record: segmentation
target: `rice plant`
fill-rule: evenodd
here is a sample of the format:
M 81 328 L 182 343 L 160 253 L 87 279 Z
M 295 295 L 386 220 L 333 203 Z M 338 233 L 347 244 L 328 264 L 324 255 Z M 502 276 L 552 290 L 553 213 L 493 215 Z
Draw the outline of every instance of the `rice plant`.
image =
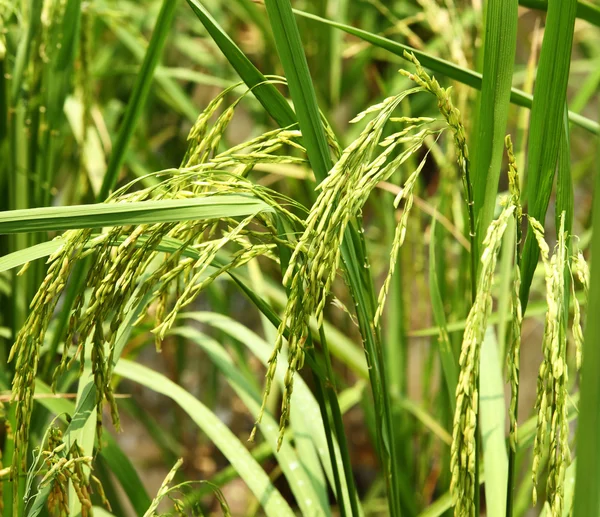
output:
M 282 516 L 600 516 L 597 318 L 600 287 L 595 260 L 600 211 L 594 154 L 600 129 L 597 119 L 600 7 L 584 1 L 451 0 L 290 2 L 285 0 L 219 2 L 20 0 L 0 4 L 0 251 L 0 511 L 7 516 L 251 515 Z

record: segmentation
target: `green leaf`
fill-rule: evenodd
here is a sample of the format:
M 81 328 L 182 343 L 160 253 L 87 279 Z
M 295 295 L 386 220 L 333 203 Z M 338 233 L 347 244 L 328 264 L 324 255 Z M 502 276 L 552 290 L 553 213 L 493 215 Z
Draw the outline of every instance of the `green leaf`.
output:
M 291 6 L 287 0 L 266 0 L 265 3 L 271 24 L 277 49 L 286 74 L 291 96 L 293 100 L 307 153 L 317 181 L 322 181 L 333 165 L 321 118 L 313 85 L 297 25 L 293 16 Z
M 551 194 L 563 130 L 563 114 L 569 73 L 577 0 L 549 0 L 546 26 L 539 61 L 530 123 L 527 170 L 528 174 L 527 194 L 528 214 L 543 224 Z M 522 255 L 521 283 L 520 298 L 524 314 L 527 306 L 532 278 L 539 258 L 539 248 L 532 232 L 528 231 L 526 237 Z
M 106 203 L 60 207 L 50 207 L 16 210 L 0 212 L 0 234 L 42 231 L 56 231 L 81 228 L 98 228 L 108 226 L 119 226 L 166 222 L 176 222 L 188 220 L 214 219 L 224 217 L 246 216 L 273 209 L 259 199 L 241 195 L 215 195 L 210 197 L 170 200 Z
M 104 200 L 117 183 L 119 173 L 125 159 L 126 152 L 147 99 L 155 69 L 160 59 L 165 42 L 171 26 L 177 5 L 177 0 L 163 0 L 162 6 L 155 24 L 154 30 L 139 73 L 136 80 L 116 141 L 113 145 L 112 153 L 109 162 L 98 197 L 99 202 Z
M 62 244 L 61 239 L 56 239 L 54 240 L 35 245 L 6 255 L 0 258 L 0 272 L 3 272 L 24 265 L 25 263 L 46 257 L 58 250 Z
M 455 396 L 458 379 L 458 366 L 449 337 L 444 309 L 444 306 L 439 287 L 436 264 L 436 244 L 437 240 L 435 236 L 436 222 L 435 216 L 432 221 L 429 252 L 429 283 L 431 303 L 434 320 L 439 330 L 438 338 L 440 361 L 442 366 L 442 370 L 448 393 L 449 400 L 451 404 L 451 414 L 454 414 L 456 402 Z
M 597 169 L 594 190 L 591 252 L 594 261 L 591 266 L 589 302 L 586 322 L 581 379 L 581 390 L 580 413 L 577 430 L 577 462 L 574 507 L 573 517 L 585 517 L 600 514 L 600 436 L 598 432 L 600 426 L 600 350 L 598 344 L 600 340 L 600 278 L 600 169 Z
M 291 410 L 291 420 L 295 434 L 306 434 L 312 441 L 325 471 L 331 487 L 334 488 L 333 472 L 319 406 L 315 398 L 302 378 L 298 377 L 294 382 L 293 402 Z M 243 325 L 226 316 L 210 312 L 192 312 L 181 314 L 181 318 L 191 319 L 200 323 L 209 325 L 227 334 L 248 348 L 251 353 L 257 357 L 264 366 L 268 366 L 268 361 L 272 352 L 272 346 L 259 336 Z M 343 467 L 339 452 L 336 457 L 343 487 L 346 486 Z M 285 370 L 278 367 L 275 378 L 281 387 L 284 383 Z M 348 495 L 344 494 L 344 500 L 347 506 L 346 512 L 350 512 Z M 302 457 L 302 462 L 306 463 L 306 458 Z M 338 447 L 334 438 L 334 447 Z M 309 470 L 315 467 L 306 466 Z M 283 355 L 282 363 L 286 362 Z
M 204 7 L 199 0 L 187 0 L 189 5 L 240 77 L 252 91 L 258 100 L 281 127 L 286 127 L 296 123 L 296 118 L 292 109 L 286 100 L 272 84 L 268 83 L 266 78 L 252 63 Z
M 316 479 L 310 475 L 304 464 L 304 458 L 300 458 L 297 452 L 292 446 L 288 435 L 284 436 L 281 448 L 277 452 L 277 439 L 279 431 L 279 427 L 273 416 L 266 412 L 259 427 L 266 440 L 272 448 L 274 455 L 280 466 L 288 482 L 301 511 L 305 515 L 326 516 L 331 514 L 327 501 L 327 495 L 326 486 L 315 483 Z M 195 329 L 184 326 L 173 329 L 172 334 L 179 335 L 198 345 L 207 355 L 237 394 L 256 420 L 260 412 L 261 394 L 243 375 L 230 356 L 221 345 L 211 338 Z M 278 380 L 283 380 L 286 367 L 283 363 L 278 363 Z M 295 436 L 302 435 L 303 429 L 296 429 L 292 426 Z
M 488 517 L 505 517 L 507 481 L 508 475 L 508 462 L 505 438 L 505 410 L 504 385 L 502 377 L 502 366 L 499 360 L 498 347 L 493 327 L 489 325 L 482 345 L 480 363 L 480 428 L 484 462 L 486 505 Z
M 372 386 L 376 410 L 378 445 L 390 498 L 391 517 L 400 516 L 399 484 L 393 480 L 401 479 L 398 473 L 399 461 L 395 454 L 395 445 L 390 404 L 384 369 L 383 352 L 377 331 L 373 327 L 375 298 L 372 280 L 367 268 L 362 267 L 368 260 L 364 253 L 364 239 L 351 222 L 346 228 L 341 251 L 346 273 L 346 279 L 354 300 L 366 354 L 371 358 Z M 278 51 L 285 73 L 308 157 L 317 181 L 323 181 L 333 165 L 317 101 L 302 42 L 289 0 L 266 0 L 266 6 Z M 358 513 L 354 483 L 348 472 L 346 478 L 348 483 L 353 516 Z
M 600 26 L 600 7 L 590 2 L 583 0 L 578 0 L 577 7 L 576 16 L 597 26 Z M 546 11 L 548 7 L 548 0 L 519 0 L 519 4 L 525 7 Z
M 157 64 L 153 74 L 149 76 L 147 80 L 152 81 L 159 87 L 157 94 L 163 97 L 168 106 L 187 118 L 192 124 L 198 116 L 198 110 L 184 89 L 169 73 L 165 73 L 165 69 Z M 137 76 L 144 71 L 144 61 L 147 55 L 148 46 L 144 45 L 145 41 L 144 35 L 140 33 L 130 24 L 116 19 L 111 13 L 99 13 L 106 25 L 110 28 L 123 44 L 141 64 L 132 68 L 132 72 Z M 131 155 L 125 151 L 125 160 L 129 159 Z M 185 69 L 193 75 L 194 71 Z M 192 80 L 189 75 L 185 80 Z
M 240 441 L 218 417 L 197 399 L 184 389 L 163 375 L 142 365 L 122 359 L 115 368 L 115 374 L 123 377 L 146 387 L 171 399 L 181 407 L 224 455 L 235 468 L 265 510 L 266 515 L 270 517 L 295 517 L 289 505 L 274 486 L 266 473 Z
M 151 500 L 147 493 L 145 488 L 129 459 L 123 452 L 110 434 L 106 433 L 104 436 L 106 442 L 103 447 L 99 452 L 107 462 L 113 473 L 123 488 L 135 511 L 138 515 L 142 515 L 150 504 Z M 76 410 L 75 404 L 68 399 L 51 397 L 40 397 L 36 401 L 50 411 L 53 415 L 60 415 L 60 419 L 66 423 L 66 415 L 74 415 Z M 36 393 L 43 395 L 52 395 L 53 393 L 50 387 L 39 379 L 36 379 Z
M 518 0 L 488 0 L 485 21 L 483 72 L 479 111 L 475 133 L 477 137 L 477 144 L 472 149 L 471 169 L 473 180 L 473 197 L 477 232 L 476 245 L 477 249 L 472 251 L 479 258 L 479 250 L 484 239 L 489 225 L 493 218 L 500 175 L 510 100 L 511 86 L 517 38 L 518 12 Z
M 408 51 L 414 54 L 423 66 L 454 80 L 478 90 L 482 89 L 482 75 L 472 70 L 460 67 L 450 62 L 414 48 L 358 28 L 336 22 L 299 10 L 295 9 L 294 13 L 305 18 L 340 29 L 347 33 L 357 37 L 378 47 L 389 51 L 404 60 L 404 52 Z M 573 112 L 569 112 L 569 121 L 595 134 L 600 133 L 600 124 Z M 511 88 L 511 103 L 523 107 L 532 108 L 533 96 L 515 88 Z

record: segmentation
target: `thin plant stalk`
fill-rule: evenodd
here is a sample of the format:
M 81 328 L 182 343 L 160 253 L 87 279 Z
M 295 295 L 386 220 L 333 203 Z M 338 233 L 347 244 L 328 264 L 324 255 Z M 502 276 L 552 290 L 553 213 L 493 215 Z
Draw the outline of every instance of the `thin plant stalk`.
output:
M 357 311 L 360 331 L 364 341 L 366 355 L 371 364 L 370 372 L 376 410 L 378 434 L 378 447 L 381 455 L 388 489 L 390 496 L 390 508 L 392 517 L 398 517 L 400 513 L 400 501 L 397 471 L 399 467 L 395 451 L 391 406 L 385 378 L 384 360 L 379 331 L 373 329 L 372 324 L 375 312 L 375 295 L 368 268 L 363 267 L 366 263 L 364 240 L 353 224 L 349 224 L 342 245 L 342 258 L 345 265 L 347 278 Z M 299 124 L 309 159 L 317 180 L 322 182 L 333 165 L 316 100 L 316 96 L 310 75 L 297 25 L 295 21 L 291 6 L 288 0 L 268 0 L 266 4 L 278 51 L 288 80 L 290 92 L 296 108 Z

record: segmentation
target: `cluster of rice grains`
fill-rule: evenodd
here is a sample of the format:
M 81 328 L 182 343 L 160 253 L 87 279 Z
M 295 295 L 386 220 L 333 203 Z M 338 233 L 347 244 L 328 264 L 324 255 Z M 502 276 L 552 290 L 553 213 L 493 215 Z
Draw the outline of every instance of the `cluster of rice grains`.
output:
M 281 227 L 292 235 L 303 228 L 303 221 L 285 206 L 301 209 L 290 199 L 253 183 L 245 177 L 257 163 L 304 163 L 304 158 L 281 154 L 280 149 L 291 146 L 302 152 L 298 131 L 290 128 L 273 131 L 221 153 L 216 151 L 232 115 L 232 107 L 225 109 L 210 128 L 209 121 L 216 113 L 228 90 L 218 97 L 199 118 L 190 134 L 188 151 L 181 168 L 154 174 L 161 181 L 155 186 L 139 189 L 137 181 L 117 190 L 106 203 L 124 203 L 137 201 L 196 198 L 225 194 L 250 196 L 266 203 L 271 208 L 240 220 L 227 217 L 189 221 L 106 228 L 98 234 L 88 229 L 67 231 L 60 238 L 61 246 L 48 259 L 48 272 L 31 305 L 31 311 L 11 350 L 10 360 L 16 359 L 16 372 L 13 382 L 13 397 L 16 402 L 15 453 L 13 457 L 13 472 L 20 471 L 27 447 L 30 417 L 33 407 L 34 385 L 40 353 L 50 321 L 76 263 L 91 255 L 93 259 L 74 305 L 66 335 L 62 361 L 54 376 L 54 384 L 77 360 L 83 370 L 84 358 L 90 360 L 95 384 L 99 436 L 102 428 L 102 403 L 106 400 L 110 405 L 113 422 L 118 429 L 119 420 L 111 384 L 112 371 L 118 357 L 117 340 L 119 328 L 137 311 L 140 320 L 151 305 L 155 308 L 157 344 L 164 338 L 180 310 L 192 301 L 198 293 L 218 277 L 261 255 L 277 261 L 273 248 L 291 243 L 280 235 Z M 176 301 L 172 307 L 167 303 L 173 293 Z
M 388 179 L 412 156 L 419 151 L 429 137 L 437 137 L 449 127 L 453 133 L 463 177 L 468 174 L 468 155 L 464 135 L 464 129 L 459 119 L 459 114 L 452 104 L 448 91 L 441 88 L 435 79 L 430 78 L 414 57 L 410 55 L 417 68 L 417 75 L 404 73 L 417 82 L 418 86 L 386 99 L 362 112 L 350 122 L 356 123 L 370 115 L 374 115 L 357 138 L 344 150 L 324 181 L 317 188 L 319 194 L 306 220 L 306 227 L 295 248 L 283 280 L 289 291 L 288 300 L 277 335 L 275 347 L 269 360 L 264 397 L 258 421 L 264 410 L 276 369 L 278 355 L 283 345 L 285 331 L 289 331 L 288 347 L 289 361 L 285 382 L 280 423 L 279 445 L 288 421 L 294 373 L 303 366 L 305 344 L 308 338 L 310 317 L 315 316 L 319 327 L 323 322 L 323 310 L 341 261 L 341 245 L 347 225 L 360 214 L 369 196 L 379 183 Z M 427 158 L 427 152 L 419 165 L 407 178 L 403 188 L 394 201 L 395 208 L 404 200 L 404 210 L 396 229 L 391 252 L 389 271 L 379 295 L 374 325 L 378 325 L 398 256 L 399 249 L 405 238 L 407 221 L 413 201 L 413 189 Z M 437 96 L 443 120 L 426 117 L 393 117 L 393 113 L 404 99 L 418 92 L 429 92 Z M 383 130 L 388 122 L 401 124 L 401 129 L 383 139 Z M 466 196 L 471 199 L 470 188 Z
M 476 437 L 478 406 L 478 385 L 480 352 L 487 326 L 487 321 L 492 308 L 492 288 L 497 256 L 505 229 L 516 208 L 513 202 L 504 207 L 499 217 L 489 226 L 486 237 L 483 242 L 483 250 L 475 300 L 467 318 L 459 360 L 460 372 L 456 392 L 456 407 L 453 424 L 453 437 L 451 449 L 451 490 L 455 504 L 455 516 L 475 516 L 475 476 L 477 448 Z
M 547 455 L 546 497 L 553 515 L 562 515 L 564 502 L 564 482 L 566 470 L 571 461 L 567 404 L 568 398 L 567 328 L 568 322 L 568 312 L 565 303 L 568 298 L 565 294 L 565 287 L 571 285 L 574 308 L 574 315 L 572 332 L 576 353 L 576 366 L 578 370 L 581 364 L 583 336 L 581 327 L 580 306 L 575 294 L 573 273 L 582 282 L 586 294 L 589 276 L 587 265 L 581 254 L 570 257 L 569 236 L 565 230 L 565 212 L 560 217 L 561 222 L 554 254 L 550 257 L 550 250 L 544 238 L 543 226 L 533 218 L 529 218 L 530 227 L 534 234 L 540 248 L 545 274 L 547 308 L 542 346 L 543 358 L 538 374 L 536 403 L 537 417 L 537 430 L 534 443 L 532 475 L 533 485 L 533 503 L 537 501 L 537 481 L 543 458 Z
M 32 486 L 36 476 L 43 475 L 38 485 L 38 490 L 48 490 L 47 506 L 51 515 L 65 517 L 69 515 L 69 486 L 71 486 L 81 505 L 81 517 L 88 517 L 92 515 L 92 493 L 96 493 L 104 505 L 110 510 L 110 505 L 105 495 L 101 482 L 91 472 L 93 458 L 85 455 L 76 442 L 69 447 L 63 439 L 62 431 L 52 424 L 48 429 L 44 441 L 45 445 L 43 450 L 33 452 L 34 461 L 27 477 L 25 497 L 26 501 L 30 498 Z
M 120 352 L 118 342 L 119 330 L 134 312 L 141 320 L 150 306 L 154 307 L 157 348 L 174 323 L 178 313 L 215 279 L 261 255 L 277 261 L 276 246 L 287 246 L 293 252 L 282 282 L 288 289 L 288 299 L 268 366 L 260 421 L 275 373 L 278 355 L 287 336 L 289 360 L 282 401 L 279 446 L 288 421 L 294 373 L 302 367 L 311 316 L 322 326 L 325 305 L 340 264 L 342 239 L 350 222 L 359 215 L 371 192 L 424 146 L 426 139 L 436 138 L 449 127 L 452 132 L 469 215 L 469 227 L 472 245 L 475 225 L 465 130 L 448 91 L 429 76 L 412 54 L 406 54 L 416 67 L 416 74 L 403 72 L 418 85 L 361 112 L 352 122 L 372 116 L 356 140 L 343 150 L 327 178 L 318 186 L 318 197 L 304 221 L 291 210 L 303 210 L 291 200 L 249 181 L 248 175 L 257 164 L 306 164 L 300 132 L 294 127 L 275 130 L 219 153 L 222 138 L 242 96 L 217 114 L 233 87 L 222 92 L 199 117 L 188 137 L 189 146 L 180 168 L 155 174 L 159 184 L 141 189 L 137 180 L 115 192 L 106 203 L 207 197 L 222 194 L 246 195 L 262 200 L 272 210 L 253 214 L 241 220 L 231 217 L 108 228 L 98 233 L 88 229 L 67 231 L 60 237 L 61 247 L 48 259 L 48 272 L 31 305 L 31 312 L 11 350 L 10 359 L 17 359 L 12 393 L 16 403 L 15 451 L 12 470 L 19 473 L 25 456 L 39 356 L 51 318 L 77 261 L 94 256 L 82 289 L 75 301 L 66 336 L 62 361 L 55 373 L 55 382 L 78 360 L 81 368 L 89 357 L 96 387 L 98 434 L 102 431 L 102 402 L 109 402 L 113 422 L 118 428 L 118 415 L 111 384 L 112 370 Z M 567 417 L 566 314 L 563 307 L 566 271 L 575 276 L 587 288 L 590 276 L 581 253 L 569 258 L 566 233 L 561 229 L 556 253 L 550 261 L 540 224 L 530 219 L 531 228 L 538 239 L 546 272 L 548 307 L 544 340 L 544 357 L 538 381 L 538 433 L 535 441 L 533 475 L 536 481 L 545 441 L 550 440 L 547 494 L 554 511 L 562 509 L 562 482 L 569 459 Z M 521 217 L 517 175 L 508 139 L 510 194 L 499 217 L 490 225 L 484 242 L 473 305 L 467 320 L 462 344 L 451 457 L 451 488 L 457 516 L 474 516 L 479 355 L 492 305 L 492 288 L 497 255 L 507 223 L 514 217 L 519 229 Z M 393 206 L 405 205 L 394 236 L 389 271 L 379 295 L 374 325 L 378 325 L 407 225 L 415 185 L 428 153 L 408 177 Z M 511 448 L 517 446 L 516 407 L 521 317 L 519 301 L 519 256 L 516 252 L 513 303 L 513 338 L 509 353 L 509 377 L 511 385 Z M 435 95 L 442 118 L 392 116 L 403 100 L 420 91 Z M 78 480 L 79 470 L 88 460 L 71 449 L 71 459 L 47 452 L 49 471 L 58 479 Z M 582 337 L 579 304 L 573 295 L 574 310 L 573 335 L 580 366 Z M 60 509 L 67 494 L 56 481 L 50 502 Z M 398 131 L 383 138 L 384 127 L 390 122 L 402 125 Z M 340 152 L 331 131 L 325 127 L 334 154 Z M 80 482 L 82 504 L 87 496 Z
M 522 313 L 519 297 L 520 279 L 520 253 L 518 248 L 522 215 L 516 168 L 510 138 L 506 138 L 509 161 L 509 175 L 510 196 L 503 202 L 504 207 L 499 217 L 490 224 L 484 243 L 475 301 L 467 318 L 459 361 L 460 373 L 456 394 L 456 411 L 454 416 L 451 455 L 451 486 L 456 516 L 469 517 L 475 515 L 475 500 L 476 438 L 478 407 L 478 383 L 480 352 L 492 306 L 492 288 L 497 257 L 504 232 L 511 217 L 515 218 L 517 230 L 514 245 L 516 249 L 512 301 L 512 341 L 507 355 L 508 377 L 511 386 L 510 419 L 510 447 L 516 451 L 517 437 L 517 406 Z M 537 385 L 537 431 L 535 439 L 532 471 L 534 505 L 537 500 L 536 484 L 543 458 L 548 457 L 546 496 L 553 515 L 562 515 L 565 473 L 570 461 L 567 403 L 568 398 L 567 339 L 568 312 L 565 303 L 565 286 L 571 286 L 574 309 L 572 332 L 576 355 L 576 367 L 580 368 L 583 337 L 581 326 L 580 304 L 575 294 L 574 277 L 580 281 L 586 294 L 589 282 L 589 269 L 581 253 L 569 256 L 569 237 L 564 228 L 566 214 L 562 213 L 555 254 L 550 258 L 549 247 L 544 238 L 543 228 L 539 222 L 529 216 L 529 225 L 539 245 L 545 272 L 547 308 L 542 348 L 544 357 L 540 367 Z

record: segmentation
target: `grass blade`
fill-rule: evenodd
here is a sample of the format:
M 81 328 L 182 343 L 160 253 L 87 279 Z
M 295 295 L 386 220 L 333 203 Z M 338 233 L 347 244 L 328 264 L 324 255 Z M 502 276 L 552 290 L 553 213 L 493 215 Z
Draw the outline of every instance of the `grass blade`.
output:
M 289 437 L 285 437 L 281 448 L 278 452 L 276 447 L 278 430 L 278 426 L 274 416 L 267 412 L 264 417 L 264 422 L 260 426 L 261 431 L 272 448 L 274 455 L 280 466 L 288 482 L 300 509 L 304 515 L 310 514 L 321 517 L 331 515 L 327 500 L 326 485 L 317 485 L 304 466 L 303 458 L 299 457 L 298 451 L 292 446 Z M 173 330 L 173 334 L 182 336 L 199 346 L 207 355 L 215 366 L 223 375 L 229 384 L 235 391 L 256 420 L 260 408 L 261 392 L 244 377 L 226 350 L 215 340 L 191 327 L 183 326 Z M 285 367 L 281 363 L 278 377 L 282 380 L 285 373 Z
M 397 474 L 398 462 L 395 456 L 395 441 L 393 437 L 392 417 L 388 391 L 385 380 L 383 351 L 372 325 L 374 311 L 367 308 L 373 306 L 374 295 L 371 278 L 365 279 L 363 264 L 367 263 L 362 251 L 365 246 L 351 223 L 346 230 L 342 248 L 342 256 L 347 272 L 348 283 L 357 308 L 360 329 L 365 345 L 366 354 L 372 361 L 374 378 L 371 383 L 375 398 L 376 414 L 378 421 L 378 439 L 379 451 L 384 454 L 382 462 L 388 486 L 392 516 L 400 515 L 399 487 L 397 482 L 391 481 L 401 479 Z M 289 0 L 267 0 L 266 5 L 276 44 L 288 82 L 309 159 L 317 180 L 323 181 L 333 164 L 316 100 L 316 96 L 298 29 Z M 353 482 L 347 474 L 353 514 L 357 516 L 356 494 Z
M 163 47 L 170 29 L 177 5 L 177 0 L 163 0 L 162 6 L 155 24 L 153 33 L 133 90 L 114 146 L 98 197 L 99 202 L 104 200 L 117 183 L 119 173 L 125 159 L 125 155 L 149 93 L 155 69 L 161 56 Z
M 268 112 L 281 127 L 286 127 L 296 123 L 296 118 L 292 109 L 285 99 L 272 84 L 266 83 L 266 78 L 252 63 L 198 0 L 187 0 L 189 5 L 240 77 L 252 90 L 255 96 Z
M 151 223 L 220 218 L 227 217 L 245 216 L 271 210 L 266 204 L 257 199 L 239 195 L 217 195 L 209 197 L 174 200 L 104 203 L 63 207 L 48 207 L 0 212 L 0 234 L 6 234 L 39 231 L 56 231 L 80 228 L 98 228 L 109 226 L 137 225 Z
M 429 263 L 429 283 L 432 311 L 435 322 L 439 329 L 439 333 L 438 337 L 440 360 L 451 406 L 451 415 L 455 410 L 456 401 L 455 396 L 458 379 L 458 364 L 451 345 L 447 328 L 443 302 L 440 292 L 436 263 L 436 244 L 437 240 L 435 236 L 436 220 L 434 217 L 431 228 Z
M 541 49 L 531 117 L 528 152 L 528 182 L 526 188 L 527 192 L 528 214 L 543 223 L 550 198 L 563 130 L 563 115 L 570 64 L 577 0 L 550 0 L 544 37 Z M 531 283 L 539 256 L 539 249 L 532 231 L 527 231 L 522 258 L 522 280 L 520 294 L 523 314 L 526 310 Z
M 121 360 L 115 368 L 114 373 L 148 388 L 171 399 L 180 406 L 219 449 L 234 467 L 264 508 L 266 515 L 270 517 L 294 517 L 294 513 L 280 493 L 273 485 L 265 472 L 242 443 L 218 417 L 197 399 L 184 389 L 163 375 L 142 365 L 126 360 Z
M 600 26 L 600 8 L 592 3 L 584 0 L 578 0 L 576 15 L 579 18 L 597 26 Z M 548 0 L 519 0 L 519 4 L 522 6 L 534 9 L 543 10 L 547 10 L 548 6 Z
M 600 425 L 600 376 L 598 372 L 600 368 L 600 320 L 597 316 L 600 312 L 600 170 L 597 171 L 595 180 L 592 227 L 594 231 L 591 246 L 591 250 L 594 260 L 591 269 L 588 316 L 586 324 L 582 369 L 580 412 L 577 433 L 577 461 L 573 517 L 585 517 L 600 514 L 600 436 L 598 432 Z
M 286 74 L 291 96 L 293 100 L 308 156 L 315 175 L 318 180 L 324 179 L 333 164 L 331 158 L 311 78 L 298 29 L 288 2 L 276 0 L 267 0 L 265 4 L 268 12 L 278 52 Z
M 355 36 L 378 47 L 387 50 L 404 60 L 404 51 L 412 52 L 423 66 L 454 80 L 478 90 L 482 89 L 482 75 L 472 70 L 460 67 L 450 62 L 409 46 L 358 28 L 336 22 L 296 9 L 294 9 L 294 13 L 305 18 L 340 29 L 347 33 Z M 600 133 L 600 123 L 569 111 L 569 121 L 595 134 Z M 512 88 L 510 100 L 512 104 L 532 109 L 533 100 L 532 96 L 516 88 Z
M 296 434 L 305 433 L 313 443 L 331 486 L 334 487 L 333 470 L 331 463 L 331 458 L 328 452 L 327 438 L 318 402 L 305 382 L 300 377 L 294 388 L 294 404 L 292 408 L 292 426 L 296 420 L 295 428 Z M 225 316 L 211 312 L 193 312 L 180 315 L 184 318 L 188 318 L 201 323 L 209 325 L 227 334 L 242 344 L 266 366 L 271 352 L 271 345 L 265 341 L 245 326 Z M 337 468 L 341 478 L 341 482 L 346 485 L 345 475 L 339 451 L 335 456 L 338 463 Z M 283 386 L 284 372 L 280 370 L 276 378 L 280 385 Z M 334 448 L 339 449 L 338 443 L 334 443 Z M 348 498 L 344 497 L 344 501 L 349 504 Z M 350 511 L 350 506 L 346 510 Z
M 480 403 L 480 425 L 484 463 L 486 504 L 488 517 L 505 517 L 506 493 L 508 470 L 508 460 L 504 435 L 505 423 L 505 412 L 504 383 L 502 377 L 502 365 L 499 358 L 497 342 L 492 325 L 489 326 L 481 348 Z
M 25 263 L 49 256 L 62 246 L 60 240 L 56 239 L 26 248 L 6 255 L 0 258 L 0 273 L 24 265 Z
M 473 197 L 475 214 L 477 225 L 476 250 L 472 250 L 477 257 L 488 227 L 492 220 L 496 204 L 496 199 L 501 168 L 509 106 L 513 68 L 516 48 L 518 17 L 518 0 L 488 0 L 485 21 L 485 31 L 484 60 L 479 113 L 475 133 L 477 137 L 477 144 L 474 148 L 471 166 L 473 181 Z

